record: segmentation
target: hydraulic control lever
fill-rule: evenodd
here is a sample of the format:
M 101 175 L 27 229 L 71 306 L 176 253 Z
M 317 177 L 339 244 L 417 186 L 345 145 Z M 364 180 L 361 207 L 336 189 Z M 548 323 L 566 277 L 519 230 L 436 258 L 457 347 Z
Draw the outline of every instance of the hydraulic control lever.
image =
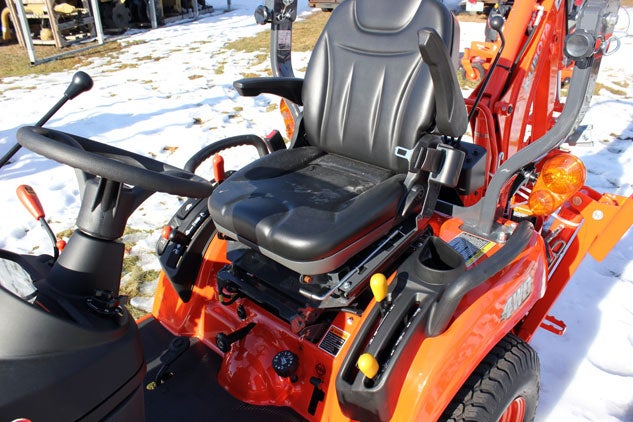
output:
M 78 96 L 78 95 L 91 89 L 93 85 L 93 81 L 89 75 L 82 71 L 78 71 L 74 75 L 62 98 L 34 125 L 38 127 L 42 127 L 66 102 L 73 99 Z M 22 145 L 16 143 L 0 160 L 0 168 L 4 166 L 20 149 Z
M 45 213 L 40 201 L 36 193 L 30 185 L 21 185 L 15 190 L 20 201 L 27 210 L 41 225 L 48 235 L 53 245 L 54 256 L 53 257 L 53 262 L 56 261 L 59 256 L 59 251 L 64 248 L 65 244 L 63 240 L 57 240 L 52 230 L 46 221 L 45 217 Z
M 487 85 L 494 70 L 497 66 L 502 53 L 505 47 L 506 41 L 502 30 L 505 23 L 505 18 L 501 15 L 496 14 L 490 16 L 487 25 L 499 35 L 501 42 L 499 49 L 491 65 L 486 74 L 484 79 L 479 87 L 479 91 L 468 115 L 468 120 L 470 123 L 475 115 L 477 107 L 481 99 Z

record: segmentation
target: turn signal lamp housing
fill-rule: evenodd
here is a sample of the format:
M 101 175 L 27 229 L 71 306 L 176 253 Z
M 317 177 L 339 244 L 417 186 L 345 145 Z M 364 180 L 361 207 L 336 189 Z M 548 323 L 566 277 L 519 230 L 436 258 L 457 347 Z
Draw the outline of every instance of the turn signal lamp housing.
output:
M 292 114 L 286 101 L 282 98 L 280 102 L 280 111 L 284 121 L 285 126 L 288 139 L 292 139 L 293 137 L 295 127 L 294 126 L 294 120 Z
M 530 195 L 528 202 L 532 215 L 539 216 L 543 216 L 551 214 L 573 195 L 584 186 L 586 178 L 586 168 L 580 159 L 570 154 L 562 153 L 549 158 L 544 164 Z

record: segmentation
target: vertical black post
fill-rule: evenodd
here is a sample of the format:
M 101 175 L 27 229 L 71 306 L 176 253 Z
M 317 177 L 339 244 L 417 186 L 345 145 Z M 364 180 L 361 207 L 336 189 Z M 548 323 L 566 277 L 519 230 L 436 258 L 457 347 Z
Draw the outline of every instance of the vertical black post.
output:
M 271 22 L 270 51 L 273 76 L 294 77 L 294 75 L 291 58 L 292 40 L 292 27 L 297 15 L 297 0 L 273 0 Z M 299 109 L 297 105 L 292 103 L 288 103 L 289 108 L 295 122 L 299 114 Z

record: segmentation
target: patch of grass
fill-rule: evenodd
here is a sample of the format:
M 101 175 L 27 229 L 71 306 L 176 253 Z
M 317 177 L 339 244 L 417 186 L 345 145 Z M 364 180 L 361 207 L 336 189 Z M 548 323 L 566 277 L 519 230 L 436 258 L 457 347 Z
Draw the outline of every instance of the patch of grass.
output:
M 137 265 L 140 259 L 140 257 L 131 255 L 126 255 L 123 260 L 122 271 L 122 275 L 126 275 L 133 272 L 136 268 L 140 269 L 141 268 Z
M 7 77 L 22 76 L 36 74 L 45 74 L 68 71 L 88 64 L 92 58 L 105 57 L 111 54 L 116 55 L 127 47 L 144 43 L 144 41 L 132 41 L 124 44 L 117 42 L 110 42 L 79 53 L 73 56 L 62 58 L 35 66 L 31 65 L 25 49 L 16 44 L 0 45 L 0 76 Z M 52 56 L 61 52 L 53 46 L 35 46 L 36 58 L 41 59 Z M 72 51 L 84 47 L 85 45 L 69 46 L 62 51 Z
M 152 233 L 152 230 L 146 229 L 139 229 L 133 228 L 129 226 L 126 226 L 126 227 L 124 230 L 123 236 L 136 234 L 141 233 Z
M 111 73 L 126 69 L 131 69 L 138 68 L 139 64 L 140 63 L 137 62 L 133 63 L 120 63 L 109 69 L 103 69 L 102 72 L 105 73 Z
M 625 81 L 613 81 L 612 83 L 620 87 L 624 88 L 628 88 L 630 85 L 628 81 L 624 80 Z
M 278 107 L 277 103 L 272 102 L 266 107 L 266 111 L 269 112 L 271 112 L 277 109 L 278 109 Z
M 220 62 L 214 70 L 214 73 L 219 75 L 224 73 L 225 62 Z
M 57 239 L 69 238 L 72 234 L 74 231 L 74 229 L 66 229 L 56 234 Z
M 614 95 L 619 96 L 626 97 L 627 94 L 626 91 L 618 89 L 608 85 L 603 84 L 599 82 L 595 83 L 594 91 L 594 95 L 598 95 L 600 90 L 604 89 Z
M 126 304 L 125 307 L 135 320 L 137 320 L 143 316 L 147 314 L 148 313 L 144 311 L 134 307 L 129 304 Z
M 312 13 L 307 19 L 296 22 L 293 26 L 293 31 L 292 50 L 297 52 L 306 51 L 310 51 L 313 49 L 315 44 L 331 14 L 321 12 L 323 13 Z
M 149 282 L 153 281 L 158 279 L 160 272 L 156 270 L 146 270 L 140 272 L 137 279 L 141 281 L 142 283 Z
M 122 40 L 121 43 L 124 47 L 128 47 L 133 46 L 146 44 L 148 42 L 144 40 L 132 39 L 125 39 L 127 40 Z
M 162 149 L 163 153 L 164 152 L 174 153 L 178 148 L 178 146 L 164 146 Z
M 257 73 L 251 72 L 244 72 L 246 73 L 241 73 L 242 78 L 253 78 L 260 77 L 261 75 Z
M 464 12 L 466 11 L 455 14 L 456 18 L 461 22 L 479 22 L 486 21 L 487 19 L 486 15 L 482 13 L 480 14 L 476 13 L 472 14 L 469 12 Z
M 143 270 L 138 264 L 140 258 L 137 256 L 127 255 L 124 259 L 123 263 L 122 276 L 128 276 L 126 282 L 121 285 L 120 290 L 120 294 L 132 298 L 140 294 L 140 289 L 142 284 L 156 280 L 159 275 L 159 271 L 153 270 Z M 134 307 L 126 303 L 126 307 L 136 320 L 147 313 Z
M 293 26 L 292 51 L 299 52 L 312 50 L 330 15 L 329 13 L 313 13 L 306 19 L 295 22 Z M 244 38 L 228 43 L 225 48 L 245 52 L 260 52 L 269 50 L 270 36 L 270 31 L 263 31 L 252 37 Z
M 269 41 L 269 31 L 263 31 L 254 36 L 242 38 L 231 42 L 225 45 L 226 49 L 247 52 L 259 52 L 266 49 L 268 45 Z
M 258 65 L 263 63 L 269 59 L 269 54 L 267 53 L 261 53 L 256 55 L 254 60 L 253 65 Z
M 131 278 L 127 281 L 127 282 L 122 284 L 119 291 L 120 295 L 122 295 L 127 296 L 131 298 L 136 296 L 140 293 L 140 288 L 139 283 L 135 280 Z
M 203 75 L 195 74 L 194 75 L 190 75 L 188 78 L 189 80 L 193 80 L 205 77 Z
M 476 88 L 479 84 L 479 82 L 477 82 L 471 81 L 466 78 L 465 73 L 461 67 L 459 68 L 457 72 L 457 79 L 459 84 L 462 89 L 472 89 Z
M 129 278 L 124 287 L 122 285 L 122 293 L 131 297 L 138 295 L 140 287 L 140 284 L 153 281 L 157 279 L 159 275 L 159 271 L 153 270 L 143 270 L 138 264 L 140 260 L 140 257 L 133 255 L 126 255 L 123 260 L 122 272 L 122 276 L 129 275 Z M 123 293 L 124 289 L 126 293 Z
M 38 87 L 32 86 L 25 86 L 27 87 L 19 86 L 15 86 L 13 87 L 9 87 L 4 89 L 4 91 L 19 90 L 28 90 L 30 91 L 35 89 Z

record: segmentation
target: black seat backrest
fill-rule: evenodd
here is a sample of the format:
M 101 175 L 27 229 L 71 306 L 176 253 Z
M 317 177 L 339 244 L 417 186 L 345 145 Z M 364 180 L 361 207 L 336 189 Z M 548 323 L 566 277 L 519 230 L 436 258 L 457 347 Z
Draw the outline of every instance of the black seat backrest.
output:
M 435 119 L 434 89 L 428 67 L 423 63 L 418 46 L 418 30 L 427 27 L 435 30 L 444 42 L 456 66 L 459 56 L 459 31 L 456 20 L 441 2 L 436 0 L 345 0 L 334 10 L 313 51 L 303 85 L 304 123 L 309 143 L 331 153 L 335 153 L 399 172 L 406 172 L 406 161 L 393 155 L 396 146 L 412 148 L 421 135 L 433 128 Z

